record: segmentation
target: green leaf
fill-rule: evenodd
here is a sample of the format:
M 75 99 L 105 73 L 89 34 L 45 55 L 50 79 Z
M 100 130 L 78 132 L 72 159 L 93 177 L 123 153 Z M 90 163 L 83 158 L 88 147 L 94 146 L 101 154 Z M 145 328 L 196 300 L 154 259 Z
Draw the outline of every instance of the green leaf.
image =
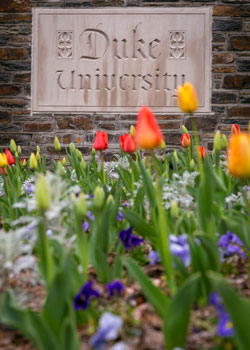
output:
M 222 299 L 226 309 L 230 315 L 235 331 L 235 338 L 237 345 L 237 349 L 241 350 L 245 350 L 250 349 L 250 334 L 249 330 L 250 310 L 250 301 L 239 296 L 232 286 L 227 283 L 225 279 L 218 274 L 210 272 L 209 277 L 212 283 L 216 292 L 220 295 Z
M 153 285 L 149 278 L 147 277 L 141 269 L 132 258 L 124 258 L 123 263 L 127 268 L 130 274 L 138 281 L 141 286 L 142 290 L 146 297 L 152 305 L 161 318 L 164 318 L 164 316 L 168 302 L 168 298 L 160 289 Z
M 184 284 L 173 297 L 164 311 L 164 334 L 166 345 L 167 350 L 171 350 L 177 347 L 184 348 L 188 328 L 190 312 L 191 307 L 194 300 L 197 294 L 200 276 L 198 275 L 192 275 Z
M 152 179 L 149 174 L 141 160 L 139 160 L 139 165 L 145 188 L 147 196 L 149 200 L 151 207 L 154 208 L 156 207 L 156 195 L 154 187 L 152 181 Z

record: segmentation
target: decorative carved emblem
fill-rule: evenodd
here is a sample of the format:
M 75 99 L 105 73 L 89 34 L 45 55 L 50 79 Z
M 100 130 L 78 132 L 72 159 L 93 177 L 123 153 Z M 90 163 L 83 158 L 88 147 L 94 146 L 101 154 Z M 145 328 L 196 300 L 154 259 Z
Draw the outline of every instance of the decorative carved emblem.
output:
M 185 32 L 183 31 L 170 31 L 169 33 L 169 37 L 170 47 L 169 45 L 170 51 L 170 58 L 177 59 L 181 59 L 185 58 Z
M 71 31 L 58 31 L 57 34 L 57 57 L 60 58 L 72 58 L 73 56 L 73 32 Z

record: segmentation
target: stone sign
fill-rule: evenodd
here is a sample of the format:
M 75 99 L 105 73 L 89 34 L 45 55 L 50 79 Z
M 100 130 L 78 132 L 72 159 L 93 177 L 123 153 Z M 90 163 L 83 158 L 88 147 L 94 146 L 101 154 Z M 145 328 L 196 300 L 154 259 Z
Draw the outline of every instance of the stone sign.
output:
M 211 81 L 210 76 L 211 57 L 210 53 L 211 37 L 211 8 L 140 8 L 76 9 L 44 9 L 38 8 L 33 10 L 32 81 L 32 112 L 46 111 L 79 112 L 95 112 L 136 113 L 143 104 L 152 108 L 155 113 L 178 113 L 176 94 L 177 86 L 189 81 L 194 85 L 198 93 L 200 113 L 210 112 Z

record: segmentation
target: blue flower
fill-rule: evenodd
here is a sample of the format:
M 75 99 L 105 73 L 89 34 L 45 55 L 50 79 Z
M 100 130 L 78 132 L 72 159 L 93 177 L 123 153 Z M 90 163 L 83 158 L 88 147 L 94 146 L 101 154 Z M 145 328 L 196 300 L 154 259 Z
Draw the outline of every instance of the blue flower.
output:
M 118 211 L 117 220 L 118 221 L 122 221 L 124 218 L 124 216 L 122 212 L 120 211 Z
M 27 193 L 28 191 L 29 196 L 33 196 L 34 194 L 33 188 L 34 190 L 34 188 L 32 184 L 28 184 L 27 189 Z
M 170 250 L 172 254 L 179 257 L 183 262 L 185 266 L 189 266 L 191 261 L 190 252 L 189 246 L 187 240 L 187 235 L 185 234 L 178 236 L 172 234 L 169 236 L 170 240 Z
M 149 254 L 148 257 L 149 255 L 150 260 L 150 264 L 153 265 L 161 261 L 160 260 L 158 253 L 156 251 L 152 250 Z
M 119 238 L 122 242 L 126 250 L 133 249 L 137 246 L 141 244 L 141 243 L 145 241 L 141 238 L 132 233 L 132 228 L 131 226 L 128 230 L 124 230 L 120 231 L 119 236 Z
M 234 334 L 234 330 L 230 317 L 223 304 L 220 297 L 216 292 L 212 292 L 210 295 L 209 303 L 215 307 L 217 313 L 217 317 L 219 318 L 217 326 L 217 335 L 221 337 L 232 337 Z
M 90 342 L 91 347 L 97 350 L 106 349 L 106 345 L 108 341 L 113 340 L 114 340 L 118 337 L 118 333 L 119 329 L 123 326 L 123 321 L 120 317 L 113 314 L 109 312 L 104 312 L 101 317 L 99 321 L 99 326 L 97 332 L 91 337 Z
M 83 229 L 85 233 L 89 228 L 89 223 L 86 219 L 83 223 Z M 89 210 L 87 215 L 90 220 L 92 221 L 94 220 L 94 216 L 92 212 Z
M 92 288 L 92 281 L 89 281 L 85 283 L 79 293 L 75 296 L 73 301 L 74 307 L 74 308 L 76 311 L 80 310 L 84 310 L 89 306 L 90 298 L 93 297 L 98 298 L 100 295 L 98 291 Z
M 245 260 L 246 256 L 246 255 L 243 250 L 244 245 L 237 235 L 229 231 L 227 231 L 227 233 L 221 236 L 218 242 L 218 245 L 220 248 L 222 256 L 222 258 L 226 258 L 224 257 L 232 255 L 235 253 L 236 253 L 240 254 Z
M 120 295 L 124 290 L 124 287 L 122 282 L 118 280 L 114 280 L 113 282 L 109 283 L 106 285 L 108 292 L 108 296 L 111 297 L 116 295 Z

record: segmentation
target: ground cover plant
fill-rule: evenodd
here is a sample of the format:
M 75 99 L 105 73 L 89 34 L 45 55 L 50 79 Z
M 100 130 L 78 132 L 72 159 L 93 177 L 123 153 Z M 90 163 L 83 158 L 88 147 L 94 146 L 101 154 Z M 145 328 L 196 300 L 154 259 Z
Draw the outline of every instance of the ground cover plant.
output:
M 233 125 L 229 140 L 217 130 L 215 135 L 213 153 L 209 154 L 199 142 L 194 117 L 193 129 L 188 131 L 184 125 L 181 139 L 182 151 L 167 152 L 163 137 L 150 108 L 142 107 L 138 115 L 136 126 L 131 128 L 130 133 L 120 136 L 121 158 L 117 161 L 104 163 L 103 151 L 108 147 L 108 138 L 104 131 L 97 131 L 90 160 L 85 161 L 80 151 L 72 143 L 65 158 L 60 157 L 60 142 L 56 137 L 54 144 L 59 160 L 53 160 L 51 165 L 47 167 L 45 157 L 40 155 L 40 149 L 27 160 L 22 158 L 20 147 L 11 139 L 10 148 L 0 154 L 0 216 L 1 220 L 0 239 L 0 318 L 2 335 L 14 329 L 33 345 L 32 349 L 51 350 L 108 349 L 113 350 L 176 349 L 250 349 L 250 334 L 248 330 L 250 311 L 248 280 L 250 237 L 250 134 L 241 132 L 238 125 Z M 36 296 L 35 307 L 29 300 L 20 298 L 20 289 L 13 287 L 13 279 L 18 280 L 27 271 L 26 280 L 39 284 L 43 292 Z M 191 114 L 196 110 L 198 103 L 192 84 L 187 83 L 178 89 L 179 105 L 183 112 Z M 152 338 L 151 344 L 139 343 L 132 339 L 140 338 L 140 331 L 148 321 L 146 314 L 162 336 L 161 344 Z M 210 336 L 209 345 L 199 345 L 196 335 L 205 330 Z M 137 290 L 142 301 L 136 299 Z M 9 343 L 4 349 L 12 349 Z

